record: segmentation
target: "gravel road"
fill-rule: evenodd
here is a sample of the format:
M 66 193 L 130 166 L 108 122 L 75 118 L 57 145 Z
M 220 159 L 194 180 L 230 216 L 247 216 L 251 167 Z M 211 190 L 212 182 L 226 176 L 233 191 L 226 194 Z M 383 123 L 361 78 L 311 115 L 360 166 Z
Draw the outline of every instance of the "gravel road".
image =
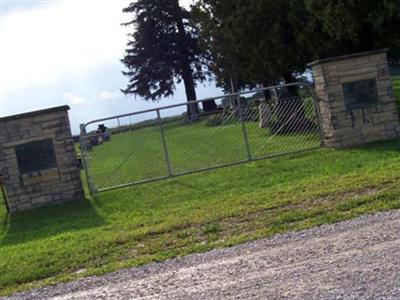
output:
M 296 233 L 291 233 L 249 243 L 231 248 L 216 250 L 202 254 L 196 254 L 160 263 L 113 273 L 104 276 L 88 278 L 65 284 L 40 289 L 16 295 L 11 299 L 239 299 L 400 299 L 400 211 L 392 211 L 331 225 L 327 225 Z

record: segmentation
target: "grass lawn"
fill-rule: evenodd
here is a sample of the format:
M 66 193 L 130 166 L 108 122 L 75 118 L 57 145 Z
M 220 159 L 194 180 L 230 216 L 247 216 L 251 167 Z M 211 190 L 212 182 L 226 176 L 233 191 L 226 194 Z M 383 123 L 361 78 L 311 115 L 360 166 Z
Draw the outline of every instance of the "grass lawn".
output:
M 217 170 L 99 194 L 96 199 L 41 209 L 12 216 L 7 216 L 3 207 L 0 208 L 0 294 L 4 295 L 12 292 L 120 269 L 220 247 L 225 247 L 291 230 L 298 230 L 326 223 L 336 222 L 363 214 L 400 208 L 400 139 L 367 145 L 356 149 L 336 150 L 321 149 L 309 153 L 262 161 Z M 395 83 L 397 96 L 400 91 L 399 78 Z
M 89 151 L 88 159 L 93 181 L 97 189 L 123 184 L 133 181 L 138 181 L 160 177 L 167 176 L 168 172 L 166 164 L 158 126 L 149 128 L 113 135 L 111 141 L 96 147 Z M 248 159 L 241 126 L 237 122 L 223 126 L 206 126 L 204 121 L 189 125 L 182 125 L 182 121 L 165 125 L 165 133 L 172 170 L 175 174 L 244 161 Z M 257 122 L 246 122 L 249 143 L 253 158 L 259 158 L 268 155 L 299 151 L 319 147 L 320 143 L 317 128 L 312 132 L 299 133 L 288 135 L 274 136 L 268 133 L 266 129 L 260 129 Z
M 99 194 L 96 200 L 58 206 L 6 217 L 4 211 L 1 212 L 0 251 L 0 282 L 1 294 L 94 274 L 100 274 L 126 267 L 134 266 L 218 247 L 224 247 L 290 230 L 297 230 L 325 223 L 334 222 L 366 213 L 400 208 L 400 187 L 398 183 L 400 176 L 400 140 L 367 145 L 358 149 L 336 151 L 325 149 L 301 155 L 252 163 L 120 190 Z

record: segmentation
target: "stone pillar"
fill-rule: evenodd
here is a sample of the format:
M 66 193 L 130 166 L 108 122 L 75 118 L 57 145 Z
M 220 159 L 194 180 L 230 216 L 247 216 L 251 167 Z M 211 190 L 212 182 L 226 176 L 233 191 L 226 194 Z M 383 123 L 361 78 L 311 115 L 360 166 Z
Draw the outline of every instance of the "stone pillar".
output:
M 69 106 L 62 106 L 8 117 L 0 118 L 0 171 L 6 192 L 10 212 L 24 211 L 47 205 L 70 201 L 78 201 L 84 198 L 82 184 L 69 123 L 68 112 Z
M 313 72 L 318 103 L 321 119 L 321 127 L 325 146 L 335 148 L 352 147 L 370 142 L 395 138 L 400 136 L 399 117 L 392 88 L 392 83 L 387 58 L 387 49 L 384 49 L 319 60 L 309 64 Z

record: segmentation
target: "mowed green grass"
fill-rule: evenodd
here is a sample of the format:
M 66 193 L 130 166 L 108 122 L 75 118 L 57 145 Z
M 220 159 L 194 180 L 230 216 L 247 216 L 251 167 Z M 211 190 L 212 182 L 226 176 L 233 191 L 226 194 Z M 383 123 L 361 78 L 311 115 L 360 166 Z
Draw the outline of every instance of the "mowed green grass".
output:
M 113 135 L 111 141 L 93 148 L 88 154 L 89 167 L 93 182 L 98 189 L 124 184 L 134 181 L 138 181 L 167 176 L 168 170 L 159 127 L 156 126 L 124 133 Z M 247 153 L 242 128 L 238 122 L 221 126 L 206 126 L 206 122 L 200 122 L 190 125 L 186 125 L 181 122 L 176 122 L 164 126 L 164 133 L 169 158 L 173 175 L 247 160 Z M 319 147 L 320 143 L 317 128 L 308 132 L 283 135 L 272 135 L 265 129 L 260 129 L 257 122 L 245 122 L 246 130 L 252 157 L 257 158 L 290 152 L 294 152 Z
M 394 140 L 346 150 L 334 150 L 322 149 L 309 153 L 255 162 L 133 187 L 100 194 L 95 199 L 46 208 L 11 216 L 6 215 L 4 207 L 0 207 L 0 294 L 4 295 L 21 290 L 107 272 L 216 248 L 229 246 L 291 230 L 299 230 L 326 223 L 336 222 L 363 214 L 400 208 L 400 140 Z M 399 92 L 398 78 L 395 83 L 397 96 Z

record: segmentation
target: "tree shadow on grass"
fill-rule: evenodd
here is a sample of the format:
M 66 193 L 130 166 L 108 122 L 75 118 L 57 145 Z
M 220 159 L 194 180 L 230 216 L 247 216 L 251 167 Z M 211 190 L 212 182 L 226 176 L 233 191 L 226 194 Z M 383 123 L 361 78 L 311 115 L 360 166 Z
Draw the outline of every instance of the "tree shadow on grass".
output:
M 67 203 L 38 209 L 31 211 L 14 214 L 7 214 L 2 212 L 0 216 L 0 246 L 13 245 L 28 242 L 34 240 L 50 237 L 62 233 L 87 229 L 104 225 L 105 221 L 96 211 L 92 202 L 88 200 L 77 202 Z

